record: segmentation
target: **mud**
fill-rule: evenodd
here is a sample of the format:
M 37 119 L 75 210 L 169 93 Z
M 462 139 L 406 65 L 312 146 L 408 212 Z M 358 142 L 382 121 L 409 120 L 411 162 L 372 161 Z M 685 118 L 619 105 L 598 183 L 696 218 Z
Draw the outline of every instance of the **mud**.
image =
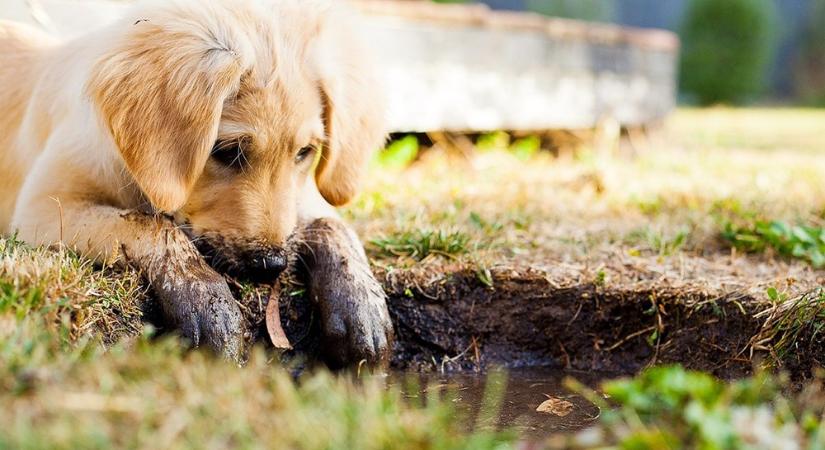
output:
M 568 372 L 542 368 L 508 370 L 500 376 L 470 372 L 446 373 L 424 373 L 397 372 L 390 375 L 388 384 L 399 389 L 407 400 L 413 403 L 424 403 L 433 395 L 450 399 L 467 429 L 486 428 L 509 429 L 517 432 L 525 439 L 539 439 L 557 433 L 571 433 L 585 428 L 593 424 L 601 414 L 599 408 L 580 396 L 569 392 L 563 385 L 565 377 L 571 377 L 595 389 L 602 379 L 610 378 L 612 374 L 588 372 Z M 569 409 L 560 414 L 537 411 L 538 406 L 550 397 L 568 403 Z M 491 403 L 490 399 L 500 399 Z
M 494 367 L 519 368 L 545 367 L 560 370 L 595 371 L 616 374 L 631 374 L 653 364 L 679 363 L 689 368 L 704 370 L 725 378 L 746 376 L 769 354 L 755 349 L 754 341 L 764 321 L 756 318 L 756 302 L 740 295 L 714 296 L 699 292 L 686 294 L 677 289 L 632 289 L 586 282 L 561 286 L 547 279 L 544 273 L 534 270 L 498 270 L 493 272 L 493 289 L 483 283 L 472 269 L 458 269 L 432 278 L 405 271 L 384 272 L 379 270 L 376 275 L 387 291 L 389 309 L 396 332 L 396 341 L 391 364 L 395 370 L 422 372 L 482 372 Z M 287 357 L 316 358 L 320 347 L 318 317 L 298 284 L 281 290 L 280 309 L 285 331 L 296 350 Z M 806 377 L 825 355 L 821 340 L 800 335 L 796 349 L 777 363 L 796 377 Z M 266 341 L 264 314 L 267 298 L 265 291 L 245 293 L 242 309 L 251 331 L 248 341 Z

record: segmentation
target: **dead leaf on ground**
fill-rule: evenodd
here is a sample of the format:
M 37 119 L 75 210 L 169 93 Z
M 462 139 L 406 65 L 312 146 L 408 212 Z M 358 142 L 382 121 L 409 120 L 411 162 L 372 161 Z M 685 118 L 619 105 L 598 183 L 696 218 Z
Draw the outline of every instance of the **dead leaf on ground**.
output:
M 567 416 L 573 409 L 574 405 L 568 401 L 550 396 L 545 394 L 548 399 L 541 403 L 536 409 L 537 412 L 555 415 L 561 417 Z
M 272 343 L 275 348 L 289 351 L 292 347 L 283 329 L 280 318 L 279 305 L 279 290 L 277 285 L 272 287 L 266 310 L 266 325 L 269 336 Z

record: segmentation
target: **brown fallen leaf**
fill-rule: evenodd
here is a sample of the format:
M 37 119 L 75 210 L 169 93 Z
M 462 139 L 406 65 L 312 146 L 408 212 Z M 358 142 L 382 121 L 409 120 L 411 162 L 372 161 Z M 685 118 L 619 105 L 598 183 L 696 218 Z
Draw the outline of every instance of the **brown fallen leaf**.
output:
M 266 325 L 269 336 L 272 343 L 275 348 L 289 351 L 292 347 L 283 329 L 280 318 L 279 305 L 279 290 L 277 285 L 273 285 L 270 295 L 266 310 Z
M 561 399 L 552 397 L 545 394 L 548 399 L 543 402 L 537 407 L 536 411 L 541 413 L 552 414 L 561 417 L 567 416 L 573 410 L 574 406 L 571 402 Z

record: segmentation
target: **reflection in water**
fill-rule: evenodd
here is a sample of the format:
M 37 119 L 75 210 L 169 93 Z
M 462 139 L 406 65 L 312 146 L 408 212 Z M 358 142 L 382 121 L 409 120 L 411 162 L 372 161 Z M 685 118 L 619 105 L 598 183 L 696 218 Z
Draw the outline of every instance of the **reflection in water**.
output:
M 390 376 L 389 384 L 399 388 L 410 401 L 423 403 L 433 395 L 452 400 L 459 411 L 469 419 L 468 426 L 511 428 L 528 438 L 542 438 L 554 433 L 577 431 L 590 425 L 598 418 L 600 411 L 597 407 L 580 396 L 567 391 L 562 384 L 565 377 L 572 377 L 589 386 L 596 386 L 607 375 L 588 372 L 569 372 L 538 368 L 530 368 L 485 374 L 465 373 L 439 374 L 397 373 Z M 572 407 L 561 408 L 562 413 L 569 411 L 566 415 L 536 412 L 537 407 L 550 398 L 558 399 L 561 403 L 570 402 Z

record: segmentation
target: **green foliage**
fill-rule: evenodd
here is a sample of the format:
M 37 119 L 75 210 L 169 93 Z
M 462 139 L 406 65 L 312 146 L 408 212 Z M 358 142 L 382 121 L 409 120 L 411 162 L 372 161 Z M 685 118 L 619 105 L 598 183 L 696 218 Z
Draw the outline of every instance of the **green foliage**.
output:
M 473 211 L 469 215 L 469 220 L 472 225 L 478 229 L 486 233 L 490 234 L 494 234 L 499 232 L 505 227 L 502 223 L 494 221 L 492 222 L 485 219 L 478 213 Z
M 481 152 L 500 151 L 506 151 L 512 154 L 517 158 L 523 161 L 527 161 L 540 151 L 542 142 L 540 137 L 533 135 L 515 139 L 513 140 L 507 132 L 501 131 L 496 131 L 480 135 L 476 142 L 476 149 Z
M 417 137 L 413 135 L 408 135 L 401 139 L 396 140 L 392 142 L 384 149 L 377 154 L 374 162 L 381 167 L 386 169 L 397 170 L 404 169 L 417 159 L 419 152 L 419 143 Z
M 510 145 L 510 151 L 519 159 L 523 161 L 527 161 L 537 153 L 541 148 L 541 139 L 536 136 L 529 136 L 524 138 L 518 139 Z
M 354 380 L 320 371 L 305 376 L 296 382 L 284 368 L 268 363 L 269 358 L 257 348 L 246 367 L 240 368 L 211 357 L 206 352 L 189 352 L 174 339 L 152 339 L 146 334 L 127 345 L 119 345 L 104 352 L 98 342 L 89 341 L 55 351 L 54 337 L 45 331 L 22 322 L 9 334 L 0 334 L 0 402 L 4 407 L 0 412 L 0 448 L 182 448 L 278 448 L 323 450 L 409 448 L 467 449 L 512 449 L 513 433 L 475 430 L 471 418 L 456 412 L 449 400 L 431 396 L 421 405 L 406 401 L 397 389 L 387 387 L 381 377 Z M 499 388 L 489 388 L 494 399 L 500 399 Z
M 751 224 L 738 225 L 731 221 L 725 222 L 722 236 L 732 245 L 739 250 L 751 253 L 762 252 L 769 248 L 786 257 L 797 258 L 807 261 L 816 268 L 825 268 L 825 228 L 821 227 L 800 225 L 791 225 L 782 221 L 769 221 L 757 220 Z
M 613 11 L 613 2 L 604 0 L 526 0 L 526 9 L 551 16 L 583 20 L 602 21 L 606 21 L 611 18 Z
M 458 231 L 430 230 L 413 230 L 404 231 L 369 241 L 371 246 L 384 256 L 405 256 L 420 260 L 432 254 L 444 256 L 454 256 L 469 252 L 470 237 L 465 233 Z
M 363 449 L 413 448 L 458 449 L 512 449 L 516 437 L 512 433 L 476 428 L 475 418 L 455 410 L 452 400 L 437 389 L 421 403 L 411 402 L 381 376 L 356 379 L 319 370 L 304 374 L 297 382 L 286 368 L 272 362 L 272 356 L 255 347 L 246 366 L 241 368 L 201 351 L 191 351 L 174 337 L 157 338 L 150 328 L 139 330 L 119 344 L 107 344 L 92 335 L 102 322 L 117 321 L 119 314 L 104 315 L 98 310 L 108 304 L 120 313 L 138 294 L 135 276 L 93 269 L 89 261 L 64 252 L 30 247 L 11 239 L 0 238 L 0 406 L 0 449 L 216 448 Z M 487 388 L 492 406 L 501 402 L 501 384 Z
M 628 236 L 629 241 L 642 243 L 661 257 L 671 256 L 681 250 L 685 245 L 689 237 L 689 231 L 685 229 L 678 230 L 675 234 L 667 234 L 662 231 L 647 227 L 631 232 Z
M 701 104 L 727 103 L 740 104 L 753 98 L 763 91 L 767 70 L 775 49 L 775 25 L 773 21 L 775 9 L 772 0 L 691 0 L 681 31 L 683 45 L 680 72 L 682 90 L 693 97 Z
M 802 40 L 797 56 L 796 64 L 794 68 L 797 94 L 803 101 L 820 106 L 825 106 L 825 29 L 822 25 L 825 21 L 825 0 L 812 0 L 807 22 Z
M 476 149 L 481 152 L 485 152 L 506 149 L 510 146 L 510 137 L 508 133 L 503 131 L 497 131 L 483 134 L 476 139 Z
M 725 382 L 704 373 L 685 370 L 678 366 L 650 368 L 636 377 L 607 382 L 602 386 L 604 394 L 614 405 L 608 405 L 596 394 L 569 380 L 567 384 L 602 407 L 602 419 L 600 424 L 602 444 L 614 445 L 618 448 L 633 449 L 693 448 L 701 449 L 802 448 L 796 445 L 807 443 L 813 448 L 822 442 L 818 434 L 823 406 L 821 383 L 813 385 L 797 398 L 790 399 L 783 396 L 785 381 L 762 374 L 739 381 Z

